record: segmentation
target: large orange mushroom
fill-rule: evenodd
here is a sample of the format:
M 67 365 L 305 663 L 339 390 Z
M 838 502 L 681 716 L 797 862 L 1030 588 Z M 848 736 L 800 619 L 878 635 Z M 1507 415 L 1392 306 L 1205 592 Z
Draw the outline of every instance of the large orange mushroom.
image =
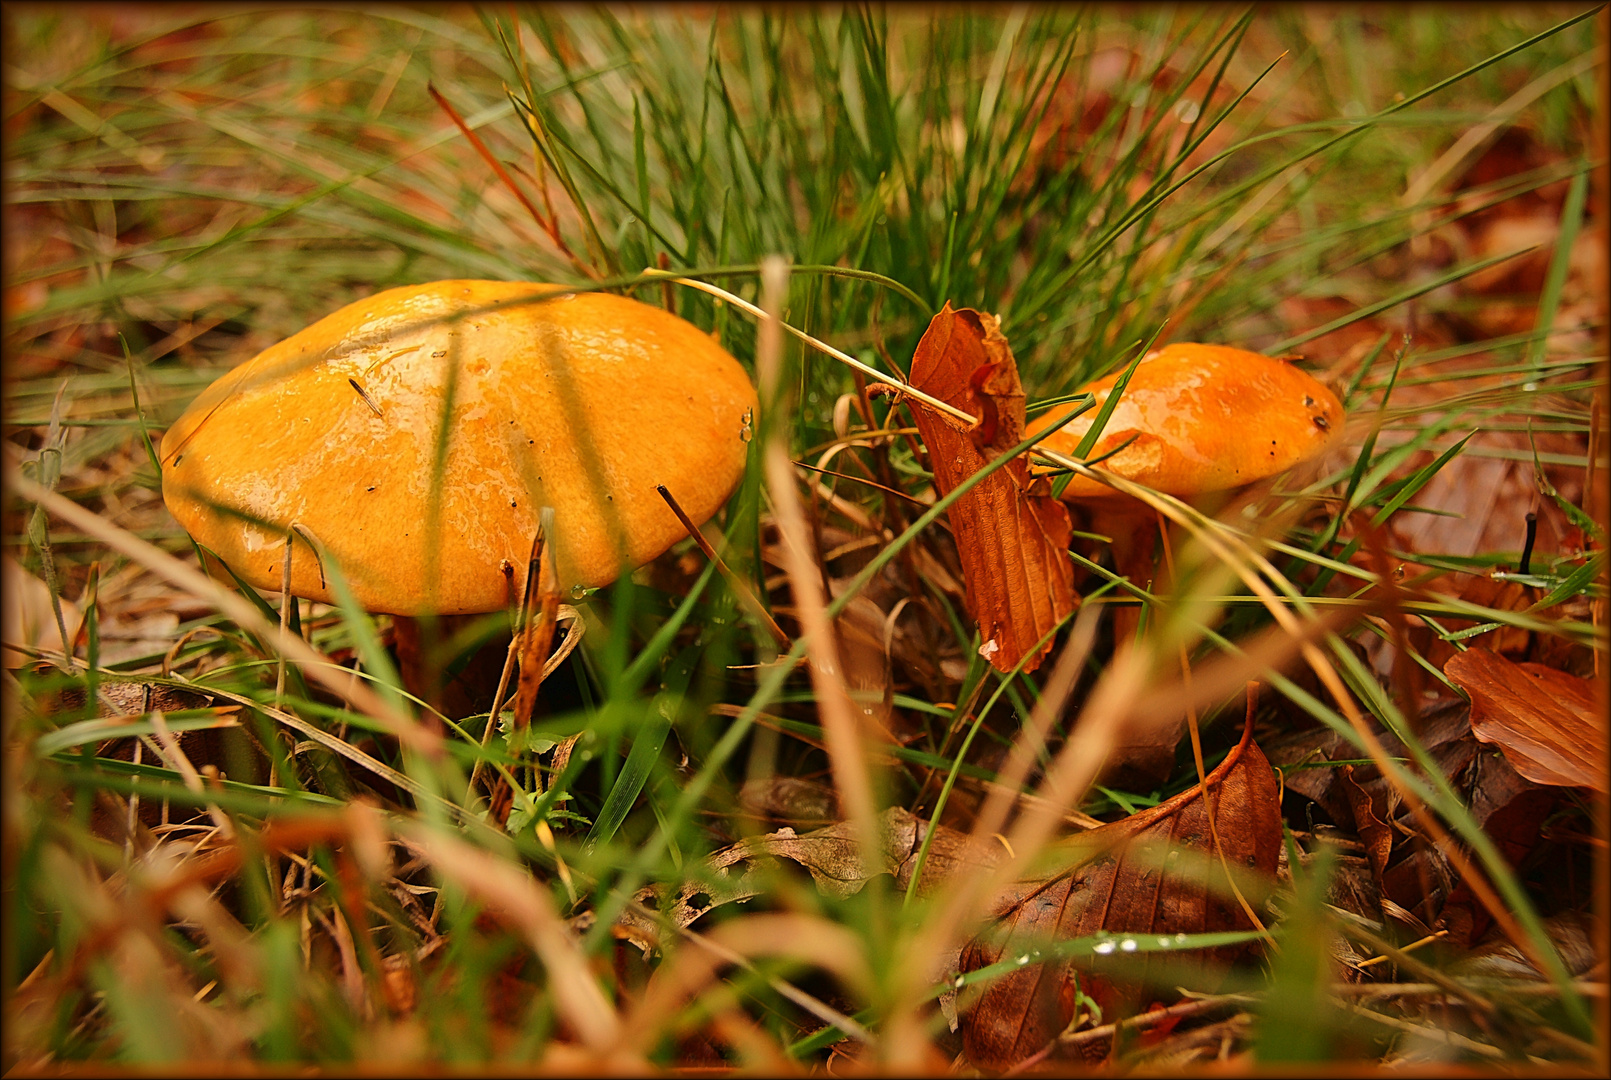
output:
M 671 313 L 621 297 L 532 283 L 454 280 L 391 289 L 336 311 L 229 372 L 205 390 L 163 436 L 163 499 L 189 533 L 251 585 L 278 592 L 288 556 L 292 596 L 334 600 L 312 542 L 338 564 L 357 601 L 368 610 L 402 616 L 491 612 L 519 599 L 541 508 L 554 507 L 556 567 L 561 588 L 600 586 L 661 553 L 688 533 L 656 490 L 663 483 L 696 523 L 717 512 L 742 475 L 756 396 L 745 370 L 707 334 Z

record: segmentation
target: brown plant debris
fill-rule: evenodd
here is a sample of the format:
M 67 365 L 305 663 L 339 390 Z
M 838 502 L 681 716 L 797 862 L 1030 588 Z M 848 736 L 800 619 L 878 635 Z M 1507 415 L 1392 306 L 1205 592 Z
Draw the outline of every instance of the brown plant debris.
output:
M 1072 529 L 1066 509 L 1051 495 L 1046 480 L 1031 480 L 1027 461 L 1020 459 L 1007 464 L 959 498 L 948 511 L 964 573 L 966 607 L 981 629 L 980 654 L 999 670 L 1010 671 L 1022 660 L 1025 672 L 1036 669 L 1052 645 L 1047 633 L 1077 606 L 1072 563 L 1067 554 Z M 967 428 L 948 416 L 913 403 L 913 415 L 928 451 L 937 490 L 945 495 L 1024 438 L 1025 398 L 1014 357 L 995 316 L 966 308 L 954 310 L 948 303 L 932 320 L 914 354 L 911 376 L 913 386 L 979 417 L 977 424 Z
M 1027 953 L 1049 941 L 1077 938 L 1098 933 L 1165 935 L 1243 930 L 1253 927 L 1226 878 L 1225 867 L 1234 867 L 1244 895 L 1248 878 L 1274 879 L 1282 839 L 1279 791 L 1272 768 L 1251 737 L 1251 727 L 1231 754 L 1200 784 L 1153 808 L 1075 837 L 1062 846 L 1071 867 L 1045 884 L 1030 884 L 997 924 L 962 950 L 963 972 L 985 968 L 1016 952 Z M 1151 961 L 1122 957 L 1123 968 L 1105 962 L 1062 960 L 1026 966 L 992 982 L 961 1021 L 967 1058 L 983 1069 L 1001 1069 L 1020 1062 L 1049 1044 L 1073 1019 L 1077 989 L 1100 1003 L 1116 1005 L 1144 984 Z M 1203 962 L 1229 963 L 1246 948 L 1231 946 L 1196 955 Z M 1221 844 L 1217 853 L 1209 821 L 1212 812 Z
M 1487 649 L 1473 648 L 1449 658 L 1444 668 L 1445 674 L 1471 697 L 1471 728 L 1478 740 L 1498 746 L 1520 775 L 1538 784 L 1587 787 L 1606 792 L 1606 735 L 1603 721 L 1597 717 L 1592 682 L 1535 662 L 1515 663 Z

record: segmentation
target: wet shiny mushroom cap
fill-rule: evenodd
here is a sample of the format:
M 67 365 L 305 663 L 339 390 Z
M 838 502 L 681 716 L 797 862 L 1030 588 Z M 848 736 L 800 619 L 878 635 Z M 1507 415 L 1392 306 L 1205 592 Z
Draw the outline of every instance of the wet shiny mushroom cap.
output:
M 1101 456 L 1134 436 L 1134 441 L 1098 467 L 1179 498 L 1228 489 L 1271 477 L 1319 454 L 1342 427 L 1345 416 L 1340 400 L 1324 385 L 1289 362 L 1226 346 L 1176 342 L 1145 357 L 1137 368 L 1089 457 Z M 1117 381 L 1117 373 L 1081 388 L 1095 394 L 1097 404 L 1039 444 L 1049 449 L 1072 455 Z M 1114 489 L 1075 475 L 1062 493 L 1065 499 L 1115 498 Z M 1030 434 L 1044 428 L 1064 409 L 1053 409 L 1029 426 Z
M 166 433 L 161 446 L 164 500 L 181 525 L 253 586 L 279 591 L 288 528 L 313 538 L 339 564 L 358 602 L 369 610 L 403 615 L 490 612 L 518 599 L 541 506 L 553 506 L 561 587 L 601 585 L 658 555 L 687 534 L 655 489 L 663 483 L 696 522 L 718 511 L 743 473 L 757 396 L 744 369 L 705 332 L 659 308 L 604 293 L 567 294 L 561 285 L 460 280 L 392 289 L 344 307 L 227 373 L 202 393 Z M 292 547 L 292 593 L 332 601 L 308 542 L 298 540 Z

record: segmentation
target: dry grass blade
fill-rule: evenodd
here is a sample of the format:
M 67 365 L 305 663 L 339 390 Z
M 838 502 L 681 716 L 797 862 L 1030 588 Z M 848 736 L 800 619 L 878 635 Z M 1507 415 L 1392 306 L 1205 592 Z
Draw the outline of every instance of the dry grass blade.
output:
M 996 895 L 1014 879 L 1014 872 L 1021 864 L 1016 849 L 1010 847 L 1011 855 L 994 870 L 965 875 L 945 894 L 945 898 L 919 929 L 907 951 L 915 960 L 898 974 L 896 1006 L 888 1026 L 888 1042 L 892 1048 L 891 1063 L 895 1068 L 917 1068 L 923 1060 L 921 1049 L 926 1044 L 919 1012 L 935 972 L 971 935 Z M 970 838 L 973 852 L 1001 842 L 1001 832 L 1024 784 L 1046 745 L 1047 735 L 1069 697 L 1094 644 L 1101 608 L 1090 604 L 1080 611 L 1068 640 L 1057 659 L 1040 700 L 1013 745 L 1007 761 L 977 817 Z M 1065 805 L 1044 805 L 1045 812 L 1061 821 Z
M 0 653 L 7 668 L 21 666 L 18 657 L 36 655 L 47 651 L 60 657 L 64 670 L 73 671 L 72 651 L 63 644 L 75 640 L 81 621 L 78 606 L 55 595 L 43 580 L 29 573 L 8 555 L 3 559 L 4 605 L 3 649 Z M 56 621 L 58 614 L 63 618 L 60 624 Z
M 529 588 L 523 613 L 525 622 L 520 636 L 519 675 L 514 703 L 513 730 L 523 730 L 529 726 L 536 706 L 537 693 L 548 670 L 546 664 L 550 654 L 559 603 L 559 589 L 552 543 L 554 512 L 551 507 L 543 507 L 533 553 L 536 563 L 536 584 Z M 498 720 L 495 716 L 489 719 L 489 724 Z
M 910 384 L 878 370 L 786 323 L 779 319 L 780 327 L 816 349 L 865 375 L 962 422 L 971 426 L 980 422 L 977 418 L 953 405 L 914 388 Z M 684 277 L 669 274 L 650 268 L 643 273 L 651 277 L 666 277 L 678 284 L 707 293 L 739 308 L 759 320 L 767 319 L 765 310 L 713 285 Z
M 791 647 L 791 642 L 748 585 L 731 570 L 697 524 L 693 522 L 665 485 L 658 485 L 657 490 L 706 557 L 716 566 L 742 605 L 768 630 L 779 649 L 786 651 Z
M 1513 121 L 1517 114 L 1554 88 L 1575 78 L 1603 61 L 1602 57 L 1592 53 L 1587 53 L 1534 79 L 1494 109 L 1484 121 L 1467 130 L 1447 151 L 1411 181 L 1400 200 L 1402 207 L 1415 207 L 1428 197 L 1450 176 Z
M 283 726 L 343 757 L 369 772 L 417 798 L 427 798 L 439 801 L 448 807 L 452 804 L 430 792 L 425 786 L 361 750 L 290 713 L 221 688 L 207 687 L 207 693 L 259 711 Z
M 566 633 L 559 646 L 547 659 L 542 668 L 540 681 L 545 681 L 578 646 L 585 632 L 586 625 L 577 609 L 569 605 L 559 604 L 554 617 L 555 623 L 569 623 Z M 519 660 L 522 638 L 517 634 L 510 642 L 489 711 L 489 723 L 483 731 L 480 744 L 484 750 L 489 746 L 507 700 L 508 687 Z M 470 800 L 486 768 L 486 757 L 480 757 L 473 766 L 465 802 Z M 525 623 L 525 601 L 523 601 L 520 618 L 521 624 Z M 528 583 L 537 580 L 536 573 L 528 572 Z
M 565 255 L 580 269 L 586 269 L 576 258 L 564 242 L 556 221 L 551 217 L 545 217 L 530 200 L 480 138 L 432 83 L 427 83 L 427 91 L 471 143 L 477 152 L 492 169 L 539 226 L 547 233 L 558 248 Z
M 280 596 L 281 600 L 278 644 L 279 654 L 276 667 L 275 706 L 280 707 L 283 703 L 286 680 L 285 642 L 290 635 L 290 616 L 294 606 L 300 602 L 292 595 L 292 545 L 287 535 L 284 550 Z
M 547 968 L 556 1009 L 574 1029 L 581 1041 L 603 1062 L 614 1057 L 613 1066 L 617 1070 L 630 1064 L 619 1059 L 625 1031 L 616 1013 L 595 981 L 587 958 L 570 935 L 549 894 L 527 874 L 513 864 L 474 847 L 442 831 L 420 824 L 403 825 L 401 832 L 446 880 L 507 922 L 522 935 Z
M 169 729 L 161 711 L 151 711 L 150 716 L 155 735 L 166 764 L 181 775 L 187 788 L 197 795 L 205 795 L 205 785 L 199 773 L 179 745 L 178 741 Z M 227 840 L 233 840 L 236 833 L 231 822 L 213 802 L 207 802 L 207 810 L 219 832 Z
M 879 840 L 872 783 L 863 746 L 863 726 L 848 692 L 836 642 L 822 590 L 821 575 L 812 554 L 814 547 L 799 496 L 784 426 L 775 420 L 787 411 L 780 407 L 777 393 L 782 341 L 779 316 L 787 290 L 787 266 L 775 256 L 763 263 L 762 280 L 766 316 L 756 350 L 763 405 L 773 419 L 764 452 L 765 473 L 783 540 L 786 567 L 810 662 L 809 667 L 834 776 L 843 804 L 870 860 L 878 850 Z
M 1121 1022 L 1101 1025 L 1075 1032 L 1065 1032 L 1058 1038 L 1063 1046 L 1073 1047 L 1103 1043 L 1111 1039 L 1121 1030 L 1127 1032 L 1143 1031 L 1162 1024 L 1172 1025 L 1182 1019 L 1230 1007 L 1243 1006 L 1255 1000 L 1248 995 L 1219 995 L 1196 999 L 1162 1009 L 1154 1009 L 1126 1019 Z

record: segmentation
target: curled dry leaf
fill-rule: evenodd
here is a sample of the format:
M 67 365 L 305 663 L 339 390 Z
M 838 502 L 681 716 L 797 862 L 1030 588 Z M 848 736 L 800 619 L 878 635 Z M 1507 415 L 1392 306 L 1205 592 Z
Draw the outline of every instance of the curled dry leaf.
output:
M 1470 813 L 1510 865 L 1520 867 L 1544 838 L 1544 826 L 1561 803 L 1563 794 L 1559 786 L 1536 784 L 1521 776 L 1503 753 L 1474 753 L 1463 785 Z M 1447 941 L 1457 948 L 1478 940 L 1492 924 L 1491 916 L 1466 880 L 1454 880 L 1433 925 L 1448 932 Z M 1412 882 L 1407 873 L 1401 873 L 1395 882 L 1390 872 L 1387 882 L 1402 896 Z M 1417 845 L 1424 857 L 1446 863 L 1442 855 L 1428 846 Z M 1453 880 L 1453 868 L 1441 869 L 1435 880 Z
M 1378 885 L 1382 883 L 1393 848 L 1394 834 L 1389 824 L 1383 820 L 1374 807 L 1371 793 L 1354 779 L 1354 766 L 1342 765 L 1338 769 L 1340 783 L 1352 809 L 1356 831 L 1363 845 Z
M 1051 494 L 1046 480 L 1032 480 L 1026 460 L 1019 458 L 990 475 L 951 505 L 948 512 L 964 574 L 966 607 L 981 629 L 980 654 L 999 670 L 1010 671 L 1023 659 L 1026 672 L 1038 667 L 1052 643 L 1037 643 L 1077 605 L 1069 547 L 1072 529 L 1066 509 Z M 910 378 L 914 386 L 979 418 L 971 429 L 948 416 L 912 402 L 914 419 L 926 444 L 938 491 L 945 495 L 1024 438 L 1025 398 L 1013 356 L 996 317 L 970 309 L 953 310 L 948 303 L 933 319 L 914 353 Z
M 962 950 L 962 971 L 986 968 L 1012 952 L 1028 953 L 1055 939 L 1071 939 L 1103 932 L 1154 936 L 1244 930 L 1253 928 L 1226 880 L 1200 785 L 1159 805 L 1066 841 L 1062 848 L 1072 867 L 1046 884 L 1028 886 L 993 928 Z M 1074 1015 L 1074 976 L 1085 992 L 1100 1000 L 1105 984 L 1112 1004 L 1122 983 L 1144 980 L 1148 961 L 1130 956 L 1122 970 L 1082 960 L 1077 974 L 1073 960 L 1050 961 L 1013 971 L 992 982 L 962 1020 L 965 1053 L 976 1066 L 989 1070 L 1009 1067 L 1042 1049 L 1061 1033 Z M 1206 784 L 1225 863 L 1234 868 L 1245 895 L 1248 877 L 1274 878 L 1282 838 L 1279 793 L 1273 771 L 1247 729 L 1239 746 L 1208 776 Z M 1229 963 L 1246 947 L 1230 946 L 1192 957 Z
M 1589 787 L 1606 792 L 1606 730 L 1595 704 L 1594 686 L 1584 679 L 1535 663 L 1515 663 L 1485 649 L 1472 648 L 1447 660 L 1444 673 L 1471 698 L 1471 727 L 1478 740 L 1498 746 L 1520 775 L 1541 785 Z
M 1573 977 L 1588 976 L 1600 961 L 1597 921 L 1591 912 L 1568 910 L 1543 918 L 1544 930 Z M 1545 977 L 1527 955 L 1513 943 L 1500 935 L 1473 948 L 1471 953 L 1455 961 L 1450 968 L 1451 973 L 1462 978 L 1519 979 L 1541 979 Z
M 1269 759 L 1284 772 L 1285 791 L 1316 802 L 1334 823 L 1345 826 L 1355 821 L 1352 802 L 1340 768 L 1330 762 L 1359 758 L 1360 750 L 1335 730 L 1321 727 L 1285 735 L 1270 742 L 1266 748 Z M 1469 709 L 1464 701 L 1448 697 L 1421 708 L 1416 736 L 1447 778 L 1460 783 L 1463 795 L 1470 791 L 1465 779 L 1477 749 L 1470 735 Z M 1375 815 L 1384 821 L 1398 820 L 1404 812 L 1397 792 L 1374 765 L 1353 766 L 1348 780 L 1370 794 Z M 1373 732 L 1388 758 L 1407 759 L 1410 752 L 1392 731 L 1380 727 Z

